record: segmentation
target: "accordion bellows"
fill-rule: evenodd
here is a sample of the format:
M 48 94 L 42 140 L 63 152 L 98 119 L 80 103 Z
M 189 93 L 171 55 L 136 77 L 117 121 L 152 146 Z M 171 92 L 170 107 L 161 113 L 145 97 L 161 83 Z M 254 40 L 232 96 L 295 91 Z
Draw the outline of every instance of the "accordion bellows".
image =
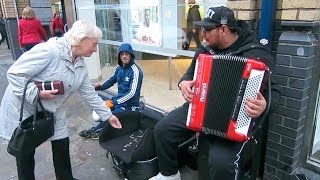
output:
M 194 75 L 195 84 L 193 88 L 194 93 L 192 102 L 190 103 L 188 112 L 187 127 L 196 131 L 201 131 L 207 134 L 210 134 L 235 141 L 240 142 L 246 141 L 250 132 L 251 124 L 251 117 L 248 116 L 245 109 L 245 100 L 249 97 L 256 98 L 257 92 L 261 91 L 267 75 L 269 71 L 268 67 L 261 61 L 237 56 L 227 55 L 212 55 L 200 54 L 197 60 Z

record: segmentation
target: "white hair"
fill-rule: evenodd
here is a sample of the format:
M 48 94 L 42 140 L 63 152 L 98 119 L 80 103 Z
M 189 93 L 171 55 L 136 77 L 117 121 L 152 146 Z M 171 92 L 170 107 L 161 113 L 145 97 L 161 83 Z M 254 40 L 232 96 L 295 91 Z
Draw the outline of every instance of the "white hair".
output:
M 71 45 L 79 45 L 82 39 L 87 37 L 88 38 L 94 38 L 98 40 L 100 40 L 102 37 L 102 31 L 95 25 L 91 24 L 88 22 L 84 20 L 77 20 L 79 21 L 75 21 L 71 28 L 64 34 L 64 36 Z

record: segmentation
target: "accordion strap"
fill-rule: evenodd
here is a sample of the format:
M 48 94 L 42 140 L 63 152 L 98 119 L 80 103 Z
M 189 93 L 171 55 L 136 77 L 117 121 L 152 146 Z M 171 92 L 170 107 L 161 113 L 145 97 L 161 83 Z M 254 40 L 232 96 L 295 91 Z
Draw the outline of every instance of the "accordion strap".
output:
M 252 42 L 254 43 L 250 43 L 243 46 L 238 49 L 237 51 L 231 52 L 231 55 L 236 55 L 240 53 L 242 53 L 249 50 L 254 49 L 260 49 L 267 50 L 264 46 L 259 43 Z
M 267 50 L 264 46 L 259 43 L 253 42 L 248 44 L 247 44 L 241 47 L 237 50 L 233 52 L 230 53 L 230 55 L 236 55 L 252 49 L 260 49 Z M 205 50 L 211 54 L 215 54 L 215 51 L 210 47 L 209 47 L 207 43 L 203 43 L 202 45 Z
M 254 139 L 256 138 L 256 134 L 262 129 L 266 118 L 269 112 L 271 103 L 271 83 L 270 76 L 268 76 L 268 94 L 269 98 L 267 102 L 267 106 L 265 112 L 264 112 L 260 121 L 255 129 L 254 129 L 249 137 L 249 139 Z

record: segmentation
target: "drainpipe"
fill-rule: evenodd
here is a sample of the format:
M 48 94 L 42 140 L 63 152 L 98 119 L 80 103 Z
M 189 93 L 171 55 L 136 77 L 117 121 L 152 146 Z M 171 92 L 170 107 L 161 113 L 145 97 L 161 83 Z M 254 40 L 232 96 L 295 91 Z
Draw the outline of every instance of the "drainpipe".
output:
M 262 0 L 261 5 L 261 15 L 260 26 L 259 31 L 260 29 L 259 36 L 259 41 L 262 45 L 266 46 L 270 51 L 272 47 L 272 31 L 275 17 L 276 9 L 276 1 L 274 0 Z
M 16 15 L 17 22 L 19 25 L 19 18 L 17 6 L 16 0 L 13 0 L 14 8 Z

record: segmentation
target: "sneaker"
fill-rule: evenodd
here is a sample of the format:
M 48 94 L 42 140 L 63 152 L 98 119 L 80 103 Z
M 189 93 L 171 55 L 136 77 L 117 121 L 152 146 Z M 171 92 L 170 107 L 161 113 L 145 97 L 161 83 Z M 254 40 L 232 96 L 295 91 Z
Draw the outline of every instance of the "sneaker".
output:
M 92 132 L 90 138 L 93 140 L 99 140 L 99 136 L 100 132 Z
M 160 172 L 155 176 L 149 179 L 150 180 L 181 180 L 180 172 L 178 171 L 177 173 L 173 175 L 167 176 L 162 175 Z
M 94 140 L 99 140 L 99 136 L 103 128 L 100 128 L 96 130 L 91 133 L 90 138 Z
M 93 133 L 94 127 L 91 127 L 91 128 L 87 130 L 83 130 L 79 132 L 79 136 L 86 138 L 90 138 L 91 136 L 92 131 Z

